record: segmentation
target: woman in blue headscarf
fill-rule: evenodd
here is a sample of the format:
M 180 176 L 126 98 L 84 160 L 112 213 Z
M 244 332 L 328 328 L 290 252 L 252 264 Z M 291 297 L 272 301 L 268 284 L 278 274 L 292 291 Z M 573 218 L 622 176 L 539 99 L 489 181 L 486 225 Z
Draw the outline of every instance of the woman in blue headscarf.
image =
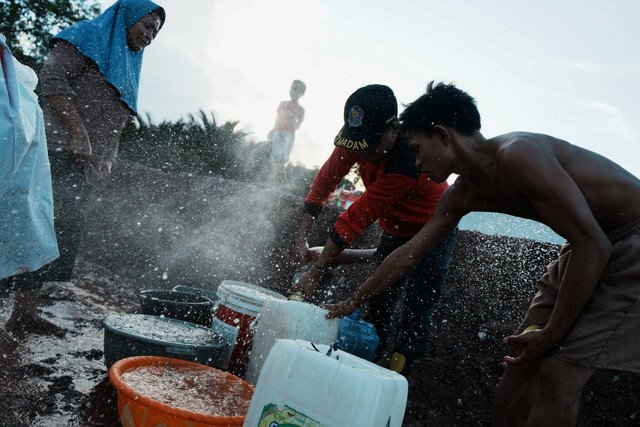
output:
M 51 51 L 39 75 L 45 100 L 43 107 L 52 178 L 56 235 L 61 257 L 34 273 L 17 275 L 11 283 L 16 295 L 14 310 L 5 328 L 17 335 L 25 332 L 58 333 L 61 329 L 39 316 L 36 310 L 43 281 L 66 281 L 70 279 L 85 223 L 85 209 L 92 187 L 108 176 L 116 159 L 120 135 L 130 116 L 136 113 L 139 81 L 144 48 L 151 43 L 164 23 L 165 10 L 150 0 L 119 0 L 93 20 L 80 22 L 60 32 L 50 41 Z

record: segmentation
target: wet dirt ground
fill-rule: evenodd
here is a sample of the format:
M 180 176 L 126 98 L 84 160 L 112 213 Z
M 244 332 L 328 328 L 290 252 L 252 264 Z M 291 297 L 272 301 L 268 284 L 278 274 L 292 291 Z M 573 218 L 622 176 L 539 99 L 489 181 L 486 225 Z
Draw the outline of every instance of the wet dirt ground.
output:
M 501 358 L 505 350 L 499 340 L 511 332 L 522 314 L 533 291 L 531 287 L 516 284 L 538 275 L 557 250 L 556 246 L 520 239 L 500 238 L 462 232 L 451 264 L 452 273 L 434 318 L 435 350 L 418 366 L 409 382 L 409 397 L 403 426 L 475 426 L 481 420 L 489 420 L 492 400 L 503 369 Z M 0 379 L 4 385 L 0 392 L 1 426 L 117 426 L 116 392 L 108 382 L 103 356 L 102 319 L 112 313 L 137 312 L 139 305 L 137 295 L 140 289 L 131 282 L 97 265 L 79 260 L 73 281 L 45 284 L 41 306 L 46 317 L 69 330 L 65 338 L 30 336 L 20 343 L 19 355 L 13 362 L 5 361 Z M 586 386 L 578 426 L 640 426 L 640 375 L 600 370 Z M 332 271 L 324 291 L 318 294 L 318 300 L 334 300 L 349 292 L 352 282 L 357 284 L 357 277 L 368 274 L 367 269 L 350 266 Z M 11 297 L 6 293 L 0 300 L 0 324 L 4 323 L 10 312 Z M 495 268 L 500 260 L 501 269 Z
M 76 268 L 76 278 L 69 282 L 45 283 L 42 292 L 41 307 L 43 316 L 68 330 L 64 338 L 31 335 L 21 340 L 14 359 L 4 361 L 0 379 L 4 386 L 0 392 L 1 426 L 119 426 L 116 408 L 116 392 L 108 382 L 106 368 L 103 357 L 103 332 L 101 321 L 106 315 L 123 312 L 135 312 L 138 307 L 137 290 L 121 278 L 113 276 L 99 266 L 79 262 Z M 10 313 L 12 300 L 8 295 L 1 300 L 0 321 L 4 324 Z
M 21 341 L 16 359 L 0 359 L 0 426 L 118 426 L 115 390 L 110 386 L 104 361 L 102 320 L 110 314 L 133 313 L 139 310 L 138 292 L 143 289 L 169 289 L 175 285 L 191 285 L 213 290 L 222 278 L 256 283 L 284 294 L 295 272 L 290 257 L 303 199 L 254 185 L 212 177 L 203 178 L 168 174 L 127 163 L 115 170 L 113 180 L 102 189 L 89 216 L 94 220 L 88 230 L 72 282 L 48 283 L 43 287 L 40 307 L 47 318 L 69 330 L 64 338 L 30 336 Z M 491 405 L 502 373 L 505 348 L 501 340 L 516 328 L 533 295 L 535 279 L 541 276 L 549 262 L 557 256 L 558 245 L 530 240 L 486 235 L 461 230 L 450 265 L 450 272 L 433 319 L 433 337 L 437 346 L 414 371 L 409 383 L 409 394 L 403 426 L 474 426 L 490 417 Z M 640 426 L 640 375 L 600 370 L 587 385 L 581 403 L 578 427 Z M 324 291 L 319 291 L 315 302 L 333 302 L 346 296 L 369 276 L 373 267 L 360 265 L 335 268 L 323 281 Z M 315 223 L 308 241 L 312 247 L 323 244 L 339 210 L 327 208 Z M 380 228 L 371 225 L 353 246 L 372 249 L 378 243 Z M 11 311 L 12 294 L 0 291 L 0 327 L 4 325 Z

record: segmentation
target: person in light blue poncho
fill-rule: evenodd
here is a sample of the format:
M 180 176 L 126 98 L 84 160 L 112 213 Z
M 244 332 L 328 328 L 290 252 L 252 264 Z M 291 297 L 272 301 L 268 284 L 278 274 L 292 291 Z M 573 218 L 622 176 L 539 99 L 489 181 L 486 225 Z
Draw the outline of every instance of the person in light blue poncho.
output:
M 37 84 L 37 77 L 34 71 L 15 60 L 4 40 L 0 37 L 0 238 L 0 279 L 16 276 L 30 271 L 36 271 L 59 256 L 53 222 L 53 206 L 50 170 L 46 147 L 43 114 L 34 91 Z M 5 331 L 0 329 L 0 351 L 3 355 L 7 350 L 15 348 L 15 342 Z
M 94 219 L 86 217 L 86 209 L 94 187 L 107 178 L 116 162 L 120 135 L 131 115 L 136 113 L 138 89 L 144 48 L 151 43 L 164 23 L 165 13 L 161 7 L 149 0 L 119 0 L 94 19 L 77 23 L 62 31 L 50 40 L 51 51 L 40 73 L 40 81 L 44 97 L 43 106 L 47 144 L 50 162 L 54 204 L 55 229 L 60 255 L 58 259 L 36 272 L 18 276 L 11 284 L 16 293 L 14 310 L 6 325 L 6 329 L 16 335 L 27 332 L 48 333 L 60 333 L 58 327 L 36 315 L 36 308 L 43 282 L 67 281 L 71 278 L 78 249 L 84 233 L 85 223 Z

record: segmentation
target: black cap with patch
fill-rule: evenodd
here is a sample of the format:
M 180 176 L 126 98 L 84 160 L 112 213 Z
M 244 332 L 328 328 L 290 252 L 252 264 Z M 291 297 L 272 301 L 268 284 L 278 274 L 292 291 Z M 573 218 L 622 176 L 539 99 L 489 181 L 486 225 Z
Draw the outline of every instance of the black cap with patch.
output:
M 346 102 L 344 110 L 344 125 L 334 140 L 334 145 L 353 151 L 365 151 L 374 147 L 379 141 L 382 135 L 388 127 L 397 117 L 397 101 L 393 91 L 386 85 L 372 84 L 359 89 L 350 96 Z

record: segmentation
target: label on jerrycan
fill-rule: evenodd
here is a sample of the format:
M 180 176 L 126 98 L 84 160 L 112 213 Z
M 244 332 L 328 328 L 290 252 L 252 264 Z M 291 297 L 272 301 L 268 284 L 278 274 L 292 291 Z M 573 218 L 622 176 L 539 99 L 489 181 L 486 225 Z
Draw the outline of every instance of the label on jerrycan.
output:
M 270 403 L 264 407 L 257 427 L 324 427 L 324 425 L 289 407 L 285 405 L 283 410 L 279 410 L 277 405 Z

